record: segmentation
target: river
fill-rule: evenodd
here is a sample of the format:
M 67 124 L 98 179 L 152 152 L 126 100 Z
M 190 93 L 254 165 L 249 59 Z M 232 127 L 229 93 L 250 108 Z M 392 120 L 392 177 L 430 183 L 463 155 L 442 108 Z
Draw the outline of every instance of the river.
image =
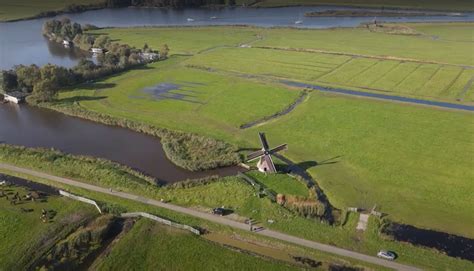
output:
M 304 17 L 305 12 L 319 11 L 331 9 L 348 9 L 343 7 L 321 6 L 319 7 L 295 7 L 273 8 L 232 8 L 210 9 L 172 9 L 150 8 L 124 8 L 95 10 L 80 13 L 61 15 L 55 18 L 66 16 L 82 24 L 91 24 L 101 27 L 161 26 L 223 25 L 251 25 L 263 27 L 292 27 L 315 28 L 351 27 L 373 20 L 373 17 Z M 74 66 L 83 55 L 76 50 L 63 48 L 59 45 L 47 41 L 41 34 L 42 25 L 47 19 L 43 18 L 32 20 L 4 23 L 0 23 L 0 69 L 7 69 L 19 64 L 33 64 L 42 65 L 50 63 L 68 67 Z M 377 21 L 406 22 L 439 21 L 474 21 L 474 13 L 463 13 L 462 16 L 453 15 L 448 16 L 396 17 L 377 17 Z M 302 24 L 295 25 L 295 22 L 301 20 Z M 188 22 L 188 18 L 194 20 Z
M 14 144 L 29 147 L 37 147 L 54 148 L 71 154 L 86 155 L 103 158 L 121 163 L 157 178 L 161 183 L 168 183 L 188 179 L 200 178 L 213 175 L 225 176 L 234 175 L 243 169 L 237 166 L 199 172 L 192 172 L 181 168 L 175 165 L 167 159 L 160 142 L 157 138 L 123 128 L 104 125 L 90 121 L 68 116 L 52 111 L 33 107 L 10 104 L 0 104 L 0 143 Z

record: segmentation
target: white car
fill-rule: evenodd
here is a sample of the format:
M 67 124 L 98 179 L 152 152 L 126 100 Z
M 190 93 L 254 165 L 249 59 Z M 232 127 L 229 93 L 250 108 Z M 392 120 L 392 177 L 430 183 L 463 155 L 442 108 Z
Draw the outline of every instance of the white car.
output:
M 377 255 L 380 259 L 381 258 L 388 260 L 395 260 L 396 256 L 396 254 L 392 252 L 383 250 L 382 250 L 377 253 Z

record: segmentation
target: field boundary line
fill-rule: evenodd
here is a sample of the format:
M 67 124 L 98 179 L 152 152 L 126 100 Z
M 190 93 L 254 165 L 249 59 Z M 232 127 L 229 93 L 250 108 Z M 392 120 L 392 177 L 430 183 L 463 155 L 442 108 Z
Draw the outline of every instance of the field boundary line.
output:
M 350 85 L 353 85 L 349 83 L 351 82 L 349 81 L 351 81 L 358 76 L 359 76 L 373 67 L 379 63 L 380 63 L 380 60 L 376 61 L 364 69 L 363 69 L 358 72 L 348 80 L 345 83 L 344 81 L 344 85 L 346 83 Z
M 360 57 L 373 59 L 401 61 L 412 62 L 427 64 L 433 64 L 453 66 L 462 67 L 467 67 L 474 68 L 474 65 L 460 64 L 455 64 L 437 61 L 431 61 L 400 57 L 392 56 L 379 56 L 359 54 L 339 52 L 335 51 L 331 51 L 318 49 L 311 49 L 299 48 L 283 47 L 261 46 L 254 47 L 255 48 L 272 50 L 291 51 L 298 52 L 317 53 L 333 55 L 338 55 L 354 57 Z
M 400 61 L 398 61 L 396 65 L 395 65 L 390 69 L 383 74 L 378 78 L 377 78 L 369 84 L 367 86 L 370 88 L 379 81 L 383 79 L 384 77 L 390 73 L 395 69 L 399 67 L 404 62 Z M 385 61 L 387 60 L 383 60 L 381 61 Z M 385 91 L 389 91 L 391 90 L 387 90 Z
M 421 91 L 422 93 L 428 83 L 434 78 L 436 74 L 440 72 L 443 66 L 444 65 L 439 65 L 435 71 L 423 84 L 420 88 L 413 93 L 412 94 L 416 95 L 416 94 Z M 436 96 L 427 95 L 425 96 L 432 97 L 438 97 Z M 430 95 L 430 92 L 429 93 Z
M 347 64 L 348 64 L 352 61 L 358 57 L 352 57 L 350 58 L 342 63 L 338 65 L 333 69 L 325 74 L 322 75 L 313 79 L 313 80 L 317 81 L 316 80 L 323 82 L 325 82 L 332 83 L 329 81 L 324 81 L 323 77 L 330 76 L 335 73 L 340 69 Z
M 462 74 L 466 69 L 464 68 L 462 68 L 449 84 L 438 94 L 442 95 L 446 95 L 448 94 L 450 89 L 461 76 Z
M 38 171 L 19 167 L 4 163 L 0 163 L 0 169 L 10 170 L 15 172 L 29 175 L 68 185 L 125 199 L 143 203 L 149 205 L 162 208 L 183 214 L 188 215 L 240 230 L 248 231 L 249 225 L 222 217 L 188 208 L 143 197 L 133 194 L 117 191 L 111 191 L 109 189 L 94 185 L 52 175 Z M 407 271 L 420 271 L 421 269 L 416 267 L 382 259 L 346 249 L 309 240 L 283 233 L 263 228 L 263 229 L 252 233 L 286 242 L 338 255 L 344 257 L 352 258 L 357 260 L 398 270 Z
M 417 67 L 408 73 L 407 74 L 404 78 L 393 86 L 390 90 L 391 91 L 396 93 L 399 92 L 395 89 L 398 87 L 409 77 L 415 73 L 423 64 L 419 63 L 418 63 Z M 411 93 L 410 91 L 406 93 Z
M 471 86 L 473 85 L 474 81 L 474 75 L 470 77 L 472 78 L 467 82 L 462 91 L 458 96 L 458 99 L 461 99 L 461 101 L 468 92 Z

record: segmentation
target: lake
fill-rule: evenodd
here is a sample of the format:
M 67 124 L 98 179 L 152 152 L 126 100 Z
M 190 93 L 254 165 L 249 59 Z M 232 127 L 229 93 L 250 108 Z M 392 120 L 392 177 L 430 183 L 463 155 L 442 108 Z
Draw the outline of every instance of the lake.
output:
M 220 25 L 251 25 L 263 27 L 292 27 L 315 28 L 351 27 L 373 20 L 373 17 L 303 17 L 306 12 L 334 9 L 348 9 L 343 7 L 319 6 L 321 7 L 295 7 L 273 8 L 231 8 L 209 9 L 173 9 L 151 8 L 124 8 L 95 10 L 80 13 L 60 15 L 55 18 L 66 16 L 77 22 L 83 24 L 87 23 L 102 27 L 162 26 Z M 47 41 L 41 34 L 42 25 L 47 18 L 32 20 L 4 23 L 0 23 L 0 69 L 7 69 L 19 64 L 33 64 L 42 65 L 50 63 L 68 67 L 74 66 L 80 58 L 85 55 L 73 49 L 66 49 L 59 45 Z M 406 22 L 437 21 L 474 21 L 474 13 L 465 13 L 460 16 L 388 17 L 377 17 L 377 21 Z M 302 20 L 302 24 L 294 25 L 297 20 Z

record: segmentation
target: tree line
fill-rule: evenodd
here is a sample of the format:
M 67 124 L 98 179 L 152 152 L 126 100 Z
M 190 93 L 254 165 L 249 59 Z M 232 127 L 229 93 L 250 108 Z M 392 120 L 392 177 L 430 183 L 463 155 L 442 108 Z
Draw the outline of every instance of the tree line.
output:
M 177 8 L 190 7 L 196 7 L 218 5 L 228 5 L 232 6 L 237 4 L 235 0 L 107 0 L 107 7 L 125 7 L 129 6 L 148 7 L 173 7 Z
M 7 93 L 17 91 L 31 94 L 27 101 L 34 103 L 51 101 L 57 97 L 58 90 L 61 88 L 74 85 L 93 80 L 132 68 L 133 66 L 141 65 L 161 59 L 166 59 L 169 49 L 165 43 L 159 52 L 154 50 L 146 44 L 140 49 L 124 44 L 113 43 L 108 36 L 102 35 L 97 36 L 84 33 L 93 26 L 82 26 L 66 18 L 61 20 L 50 20 L 44 23 L 43 30 L 43 34 L 58 42 L 65 40 L 73 41 L 80 48 L 86 50 L 95 47 L 103 49 L 107 53 L 98 54 L 96 62 L 86 59 L 80 60 L 78 64 L 72 68 L 66 68 L 51 64 L 48 64 L 41 67 L 33 64 L 28 66 L 24 65 L 18 65 L 9 70 L 0 71 L 0 91 Z

